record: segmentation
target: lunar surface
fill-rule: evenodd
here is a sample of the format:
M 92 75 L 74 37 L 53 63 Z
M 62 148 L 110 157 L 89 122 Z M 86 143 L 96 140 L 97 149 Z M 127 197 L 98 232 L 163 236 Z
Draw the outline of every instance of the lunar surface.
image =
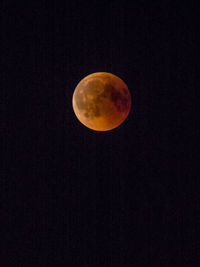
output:
M 102 72 L 97 72 L 87 76 L 79 82 L 74 91 L 72 102 L 73 108 L 76 116 L 81 123 L 87 127 L 93 130 L 98 131 L 106 131 L 111 130 L 117 127 L 124 122 L 128 115 L 130 111 L 131 105 L 131 96 L 128 88 L 124 81 L 118 77 L 110 73 Z

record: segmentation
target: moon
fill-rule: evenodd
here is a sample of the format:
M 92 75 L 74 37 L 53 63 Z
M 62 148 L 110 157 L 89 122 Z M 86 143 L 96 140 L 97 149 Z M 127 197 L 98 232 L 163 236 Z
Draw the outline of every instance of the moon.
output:
M 131 97 L 130 92 L 127 86 L 124 81 L 115 75 L 110 73 L 104 72 L 97 72 L 89 75 L 84 78 L 79 82 L 74 91 L 72 99 L 72 104 L 74 112 L 79 121 L 84 125 L 89 128 L 96 131 L 108 131 L 113 129 L 117 127 L 123 123 L 126 119 L 130 111 L 131 107 Z

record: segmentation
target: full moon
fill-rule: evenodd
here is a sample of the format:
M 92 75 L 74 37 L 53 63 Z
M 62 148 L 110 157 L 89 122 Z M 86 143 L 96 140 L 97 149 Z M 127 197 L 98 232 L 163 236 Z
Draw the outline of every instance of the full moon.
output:
M 130 111 L 131 105 L 131 96 L 128 88 L 124 81 L 118 77 L 110 73 L 104 72 L 97 72 L 89 75 L 84 78 L 79 82 L 74 91 L 72 101 L 73 109 L 76 116 L 81 123 L 87 127 L 93 130 L 98 131 L 108 131 L 113 129 L 117 127 L 123 123 L 127 117 Z

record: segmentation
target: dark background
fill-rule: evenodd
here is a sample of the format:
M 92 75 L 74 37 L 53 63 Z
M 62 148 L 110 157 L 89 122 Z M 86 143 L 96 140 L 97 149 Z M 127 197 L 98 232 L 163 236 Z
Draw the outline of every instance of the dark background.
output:
M 191 1 L 144 1 L 131 1 L 133 3 L 92 1 L 79 3 L 75 1 L 28 1 L 24 2 L 3 0 L 1 4 L 1 38 L 2 87 L 1 92 L 3 118 L 2 122 L 3 138 L 3 169 L 1 177 L 2 235 L 1 266 L 79 266 L 84 267 L 131 266 L 199 266 L 197 262 L 200 247 L 197 237 L 199 230 L 199 185 L 194 166 L 196 159 L 196 147 L 194 141 L 197 131 L 197 105 L 195 106 L 197 79 L 197 22 L 198 6 Z M 125 122 L 115 130 L 107 132 L 95 132 L 83 126 L 75 117 L 72 107 L 72 94 L 78 82 L 87 75 L 98 71 L 111 72 L 124 80 L 130 89 L 133 105 L 129 116 Z

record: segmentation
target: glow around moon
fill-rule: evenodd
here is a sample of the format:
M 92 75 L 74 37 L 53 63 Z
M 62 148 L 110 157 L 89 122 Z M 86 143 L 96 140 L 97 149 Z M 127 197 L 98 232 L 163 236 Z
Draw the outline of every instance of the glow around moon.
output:
M 72 100 L 72 103 L 75 114 L 78 119 L 82 124 L 91 129 L 97 131 L 106 131 L 111 130 L 117 127 L 124 122 L 128 115 L 130 111 L 131 105 L 131 96 L 128 88 L 124 81 L 118 77 L 110 73 L 104 72 L 97 72 L 87 76 L 79 82 L 75 89 Z

